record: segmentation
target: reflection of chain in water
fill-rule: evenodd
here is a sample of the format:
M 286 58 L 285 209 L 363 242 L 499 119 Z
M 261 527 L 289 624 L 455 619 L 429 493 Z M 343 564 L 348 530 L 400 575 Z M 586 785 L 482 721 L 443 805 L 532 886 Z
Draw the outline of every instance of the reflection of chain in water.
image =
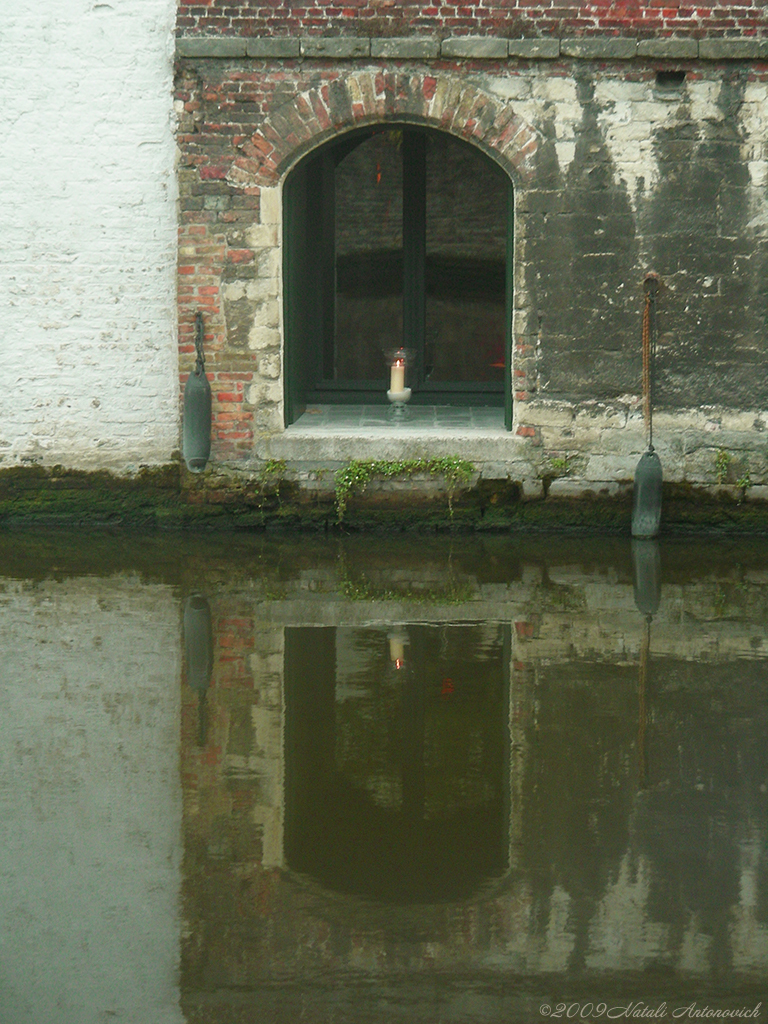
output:
M 206 694 L 210 685 L 214 661 L 214 641 L 211 610 L 207 598 L 199 593 L 188 597 L 184 605 L 183 620 L 187 684 L 198 696 L 198 746 L 205 746 L 207 721 L 206 706 Z
M 638 700 L 638 748 L 639 788 L 646 788 L 647 782 L 646 731 L 646 690 L 650 649 L 650 627 L 652 619 L 652 615 L 647 615 L 645 621 L 645 628 L 640 652 Z

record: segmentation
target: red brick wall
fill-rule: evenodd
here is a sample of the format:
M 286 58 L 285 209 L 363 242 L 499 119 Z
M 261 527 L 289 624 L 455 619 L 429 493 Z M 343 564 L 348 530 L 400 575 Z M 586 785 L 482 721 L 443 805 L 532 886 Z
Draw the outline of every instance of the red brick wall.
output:
M 199 33 L 234 35 L 281 36 L 302 34 L 384 36 L 417 34 L 434 35 L 566 36 L 604 34 L 644 37 L 676 34 L 697 37 L 768 35 L 768 6 L 765 0 L 739 0 L 735 3 L 696 3 L 691 0 L 596 0 L 574 4 L 563 0 L 472 0 L 466 2 L 421 4 L 412 2 L 397 4 L 390 0 L 345 0 L 336 4 L 319 0 L 295 3 L 286 0 L 201 0 L 196 3 L 179 3 L 177 28 L 182 35 Z
M 358 71 L 350 65 L 346 75 L 335 69 L 313 69 L 297 62 L 255 63 L 245 69 L 220 61 L 205 66 L 205 76 L 190 63 L 179 68 L 175 98 L 179 112 L 179 287 L 180 384 L 182 391 L 194 362 L 194 321 L 197 310 L 204 315 L 206 368 L 213 396 L 212 456 L 215 461 L 240 461 L 252 453 L 255 435 L 282 427 L 274 406 L 253 391 L 266 383 L 259 374 L 263 353 L 250 349 L 246 330 L 239 331 L 237 303 L 226 299 L 227 284 L 259 279 L 261 253 L 249 245 L 250 229 L 261 220 L 261 185 L 277 185 L 279 171 L 298 144 L 317 139 L 332 117 L 340 130 L 349 126 L 336 109 L 344 90 L 333 91 L 336 83 Z M 461 116 L 467 137 L 480 136 L 496 147 L 525 176 L 533 142 L 529 131 L 505 106 L 479 94 Z M 436 78 L 422 72 L 417 76 L 380 75 L 381 94 L 366 89 L 360 109 L 353 112 L 353 122 L 384 114 L 384 108 L 422 116 L 435 92 Z M 284 99 L 313 86 L 310 92 L 314 105 L 303 118 Z M 246 308 L 242 317 L 244 323 L 254 323 L 254 308 Z M 452 106 L 445 113 L 446 126 L 456 119 Z
M 213 404 L 212 443 L 217 458 L 232 458 L 250 450 L 253 443 L 254 411 L 244 403 L 245 389 L 253 379 L 254 359 L 247 349 L 224 354 L 226 334 L 221 297 L 221 289 L 229 267 L 253 262 L 254 254 L 243 246 L 242 231 L 258 217 L 259 203 L 258 190 L 244 190 L 236 195 L 223 179 L 225 173 L 209 155 L 215 136 L 200 133 L 196 117 L 202 106 L 202 91 L 196 77 L 181 78 L 175 98 L 184 105 L 178 142 L 186 152 L 179 169 L 181 187 L 179 237 L 178 299 L 180 312 L 179 326 L 180 382 L 182 391 L 195 359 L 194 318 L 198 310 L 204 315 L 206 369 L 212 390 Z M 208 92 L 220 99 L 215 87 L 208 86 Z

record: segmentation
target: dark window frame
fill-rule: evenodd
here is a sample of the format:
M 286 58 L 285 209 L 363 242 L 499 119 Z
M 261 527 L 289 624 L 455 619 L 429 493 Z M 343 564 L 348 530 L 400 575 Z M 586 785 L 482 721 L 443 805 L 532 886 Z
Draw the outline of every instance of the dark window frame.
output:
M 475 145 L 472 150 L 496 167 L 507 182 L 504 355 L 504 381 L 426 382 L 423 371 L 426 336 L 426 143 L 428 134 L 439 129 L 393 120 L 353 130 L 306 155 L 288 174 L 283 192 L 284 210 L 283 256 L 285 365 L 285 426 L 295 421 L 310 403 L 341 404 L 386 403 L 386 376 L 383 362 L 381 380 L 331 380 L 334 357 L 335 252 L 334 245 L 335 200 L 334 177 L 336 165 L 362 141 L 382 131 L 403 130 L 403 329 L 404 345 L 417 351 L 413 404 L 504 405 L 506 429 L 512 429 L 512 345 L 514 198 L 511 179 Z M 451 135 L 458 144 L 472 145 Z

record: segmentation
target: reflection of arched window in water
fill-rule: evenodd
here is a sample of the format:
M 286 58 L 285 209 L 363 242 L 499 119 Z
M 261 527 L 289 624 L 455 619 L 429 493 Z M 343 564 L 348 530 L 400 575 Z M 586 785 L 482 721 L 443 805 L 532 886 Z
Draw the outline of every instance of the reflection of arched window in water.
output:
M 388 628 L 287 628 L 285 650 L 286 756 L 286 858 L 291 869 L 311 875 L 329 888 L 396 903 L 462 899 L 507 870 L 509 850 L 509 627 L 491 622 L 483 625 L 408 625 L 404 640 L 394 640 Z

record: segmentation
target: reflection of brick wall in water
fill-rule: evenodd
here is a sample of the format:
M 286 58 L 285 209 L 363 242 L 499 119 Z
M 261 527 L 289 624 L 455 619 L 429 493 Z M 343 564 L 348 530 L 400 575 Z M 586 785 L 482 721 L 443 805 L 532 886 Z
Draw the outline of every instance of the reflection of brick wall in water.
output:
M 282 680 L 283 646 L 282 629 L 254 622 L 252 609 L 236 597 L 220 596 L 213 606 L 214 662 L 211 684 L 204 699 L 205 733 L 201 743 L 199 698 L 188 686 L 183 687 L 181 762 L 184 798 L 183 913 L 186 927 L 182 944 L 181 985 L 186 997 L 210 984 L 216 988 L 221 978 L 237 972 L 237 954 L 231 946 L 232 918 L 244 916 L 244 907 L 264 908 L 272 881 L 268 871 L 282 862 Z M 211 1019 L 190 1013 L 189 1020 Z
M 281 551 L 274 574 L 253 581 L 251 599 L 221 589 L 213 602 L 217 643 L 208 747 L 196 747 L 196 696 L 185 687 L 182 753 L 185 839 L 184 922 L 181 1000 L 189 1024 L 232 1019 L 233 992 L 260 1005 L 273 994 L 286 1020 L 294 997 L 306 1007 L 319 990 L 318 976 L 342 991 L 354 974 L 371 991 L 379 980 L 392 998 L 406 962 L 410 975 L 431 992 L 452 972 L 476 970 L 497 987 L 524 965 L 531 976 L 568 970 L 577 931 L 590 978 L 630 963 L 637 969 L 681 969 L 694 981 L 711 975 L 715 934 L 742 977 L 764 978 L 768 946 L 765 919 L 765 748 L 766 712 L 761 692 L 768 638 L 759 563 L 735 589 L 727 574 L 690 584 L 687 563 L 678 562 L 664 585 L 664 602 L 653 623 L 644 738 L 648 788 L 641 790 L 639 660 L 644 624 L 635 606 L 628 566 L 620 559 L 604 573 L 569 556 L 518 555 L 488 544 L 451 552 L 449 568 L 422 540 L 418 573 L 406 546 L 393 569 L 391 549 L 348 545 L 339 564 L 327 552 L 317 565 L 289 547 Z M 510 651 L 509 735 L 510 837 L 515 868 L 507 890 L 482 892 L 462 903 L 377 908 L 265 863 L 270 810 L 278 813 L 286 779 L 280 757 L 300 753 L 280 740 L 285 631 L 275 622 L 327 625 L 328 596 L 361 579 L 374 590 L 403 596 L 387 603 L 390 618 L 410 621 L 414 580 L 429 590 L 465 589 L 474 599 L 445 618 L 456 622 L 472 607 L 513 623 Z M 336 616 L 357 625 L 369 613 L 358 601 L 341 601 Z M 728 895 L 718 903 L 708 898 L 713 877 Z M 430 617 L 429 601 L 418 604 L 419 616 Z M 268 609 L 272 622 L 261 622 L 258 608 Z M 675 609 L 689 611 L 683 630 Z M 355 665 L 349 661 L 346 681 L 354 681 Z M 557 923 L 541 933 L 541 920 Z M 279 1019 L 265 1008 L 262 1019 Z
M 503 259 L 505 254 L 507 186 L 501 173 L 477 152 L 441 132 L 428 134 L 427 157 L 427 244 L 429 252 L 446 252 L 467 257 Z M 361 144 L 339 164 L 336 174 L 336 247 L 339 255 L 362 251 L 384 251 L 398 249 L 402 246 L 402 202 L 401 131 L 387 131 L 379 134 Z

